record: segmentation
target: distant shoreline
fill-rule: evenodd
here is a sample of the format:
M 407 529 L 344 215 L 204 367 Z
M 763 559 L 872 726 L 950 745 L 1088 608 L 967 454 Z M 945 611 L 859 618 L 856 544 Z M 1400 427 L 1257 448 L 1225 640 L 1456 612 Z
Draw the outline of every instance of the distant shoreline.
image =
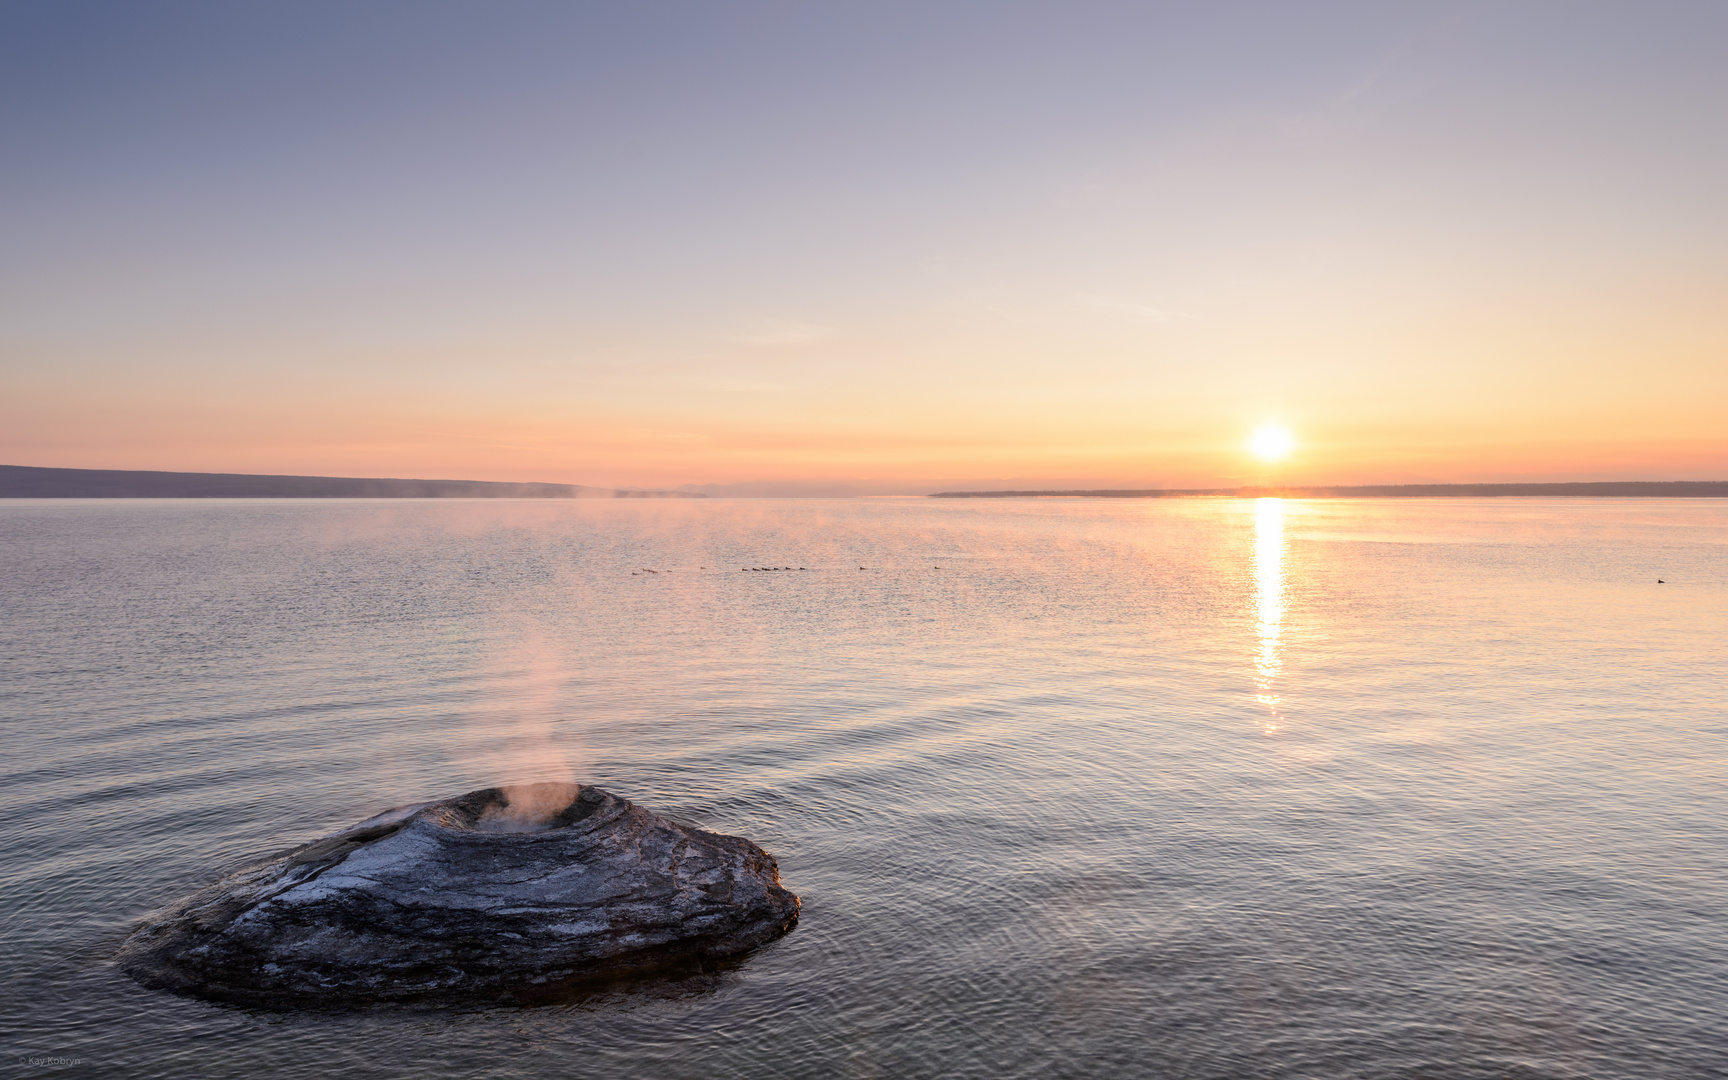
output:
M 0 498 L 490 498 L 529 499 L 708 498 L 706 494 L 681 491 L 614 489 L 578 485 L 435 479 L 355 478 L 282 475 L 75 469 L 0 465 Z
M 292 498 L 421 499 L 440 498 L 501 499 L 707 499 L 707 493 L 659 489 L 621 489 L 565 484 L 439 479 L 372 478 L 86 469 L 0 465 L 0 499 L 45 498 Z M 949 491 L 928 494 L 928 498 L 1063 498 L 1128 499 L 1203 497 L 1265 498 L 1462 497 L 1593 497 L 1728 498 L 1728 481 L 1637 481 L 1544 483 L 1261 486 L 1227 488 Z
M 1198 489 L 956 491 L 933 493 L 930 498 L 1108 498 L 1123 499 L 1218 496 L 1244 498 L 1278 497 L 1301 498 L 1422 497 L 1601 497 L 1728 498 L 1728 481 L 1641 481 L 1633 482 L 1584 482 L 1548 483 L 1367 485 L 1349 486 L 1268 486 Z

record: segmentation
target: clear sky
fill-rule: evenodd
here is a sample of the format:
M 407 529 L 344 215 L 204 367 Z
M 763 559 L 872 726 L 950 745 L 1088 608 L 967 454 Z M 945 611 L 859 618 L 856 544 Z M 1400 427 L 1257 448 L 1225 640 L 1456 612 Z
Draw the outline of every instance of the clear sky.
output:
M 112 3 L 12 0 L 0 7 L 0 461 L 8 464 L 498 479 L 775 491 L 923 491 L 952 486 L 1182 486 L 1236 483 L 1728 478 L 1728 3 L 1708 2 L 1011 3 Z M 1281 423 L 1296 449 L 1274 469 L 1244 451 L 1251 431 Z

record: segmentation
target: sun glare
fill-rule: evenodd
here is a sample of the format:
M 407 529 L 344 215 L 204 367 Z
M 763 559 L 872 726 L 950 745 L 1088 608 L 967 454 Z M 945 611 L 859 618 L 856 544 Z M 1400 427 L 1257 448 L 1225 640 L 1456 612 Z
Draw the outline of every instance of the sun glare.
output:
M 1294 447 L 1294 438 L 1287 429 L 1274 425 L 1268 425 L 1257 430 L 1250 438 L 1248 444 L 1250 451 L 1264 461 L 1271 462 L 1279 460 L 1287 456 Z

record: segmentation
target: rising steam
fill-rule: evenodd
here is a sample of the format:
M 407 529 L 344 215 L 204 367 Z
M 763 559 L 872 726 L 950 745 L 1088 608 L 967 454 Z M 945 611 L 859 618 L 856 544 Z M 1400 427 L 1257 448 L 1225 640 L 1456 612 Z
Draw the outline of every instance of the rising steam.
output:
M 501 801 L 487 808 L 473 827 L 488 832 L 526 832 L 540 829 L 576 799 L 578 766 L 568 734 L 559 730 L 564 714 L 563 690 L 570 673 L 563 652 L 550 640 L 538 620 L 521 613 L 497 613 L 493 617 L 496 673 L 492 681 L 494 691 L 484 711 L 475 716 L 465 770 L 502 788 Z
M 487 807 L 473 826 L 476 831 L 491 832 L 534 832 L 546 829 L 554 818 L 571 805 L 579 793 L 578 785 L 566 781 L 515 785 L 502 789 L 502 800 Z

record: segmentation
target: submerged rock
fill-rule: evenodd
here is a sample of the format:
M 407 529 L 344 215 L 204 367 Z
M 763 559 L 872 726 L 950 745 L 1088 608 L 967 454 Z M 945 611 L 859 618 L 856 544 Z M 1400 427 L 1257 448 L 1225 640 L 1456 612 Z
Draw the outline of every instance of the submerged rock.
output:
M 399 808 L 322 839 L 248 865 L 150 917 L 123 945 L 118 960 L 130 975 L 149 986 L 218 999 L 270 1005 L 451 996 L 524 997 L 572 981 L 733 956 L 775 939 L 795 925 L 801 901 L 780 885 L 776 860 L 750 841 L 684 826 L 592 786 L 543 784 L 478 791 L 450 800 Z

